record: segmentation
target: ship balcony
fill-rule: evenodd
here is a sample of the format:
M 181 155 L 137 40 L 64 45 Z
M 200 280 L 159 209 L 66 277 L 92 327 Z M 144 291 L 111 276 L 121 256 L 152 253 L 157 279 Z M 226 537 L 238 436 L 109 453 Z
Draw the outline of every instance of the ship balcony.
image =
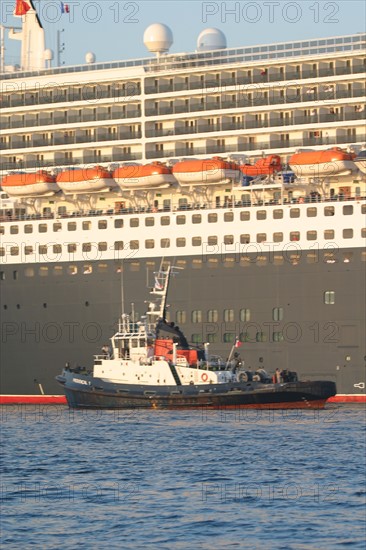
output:
M 265 96 L 260 89 L 254 91 L 256 95 L 251 91 L 245 94 L 242 92 L 237 95 L 236 101 L 231 99 L 229 101 L 224 94 L 224 100 L 218 95 L 219 101 L 213 98 L 203 98 L 205 102 L 197 101 L 191 101 L 187 104 L 175 103 L 171 104 L 161 103 L 157 106 L 153 106 L 147 103 L 145 107 L 145 113 L 146 117 L 167 116 L 182 113 L 201 112 L 213 110 L 218 110 L 257 107 L 269 107 L 279 105 L 284 105 L 298 103 L 305 103 L 318 101 L 335 101 L 339 99 L 348 99 L 364 97 L 366 93 L 365 88 L 360 86 L 355 87 L 351 90 L 345 89 L 337 89 L 335 85 L 331 90 L 332 86 L 322 86 L 329 91 L 319 91 L 314 87 L 308 88 L 298 95 L 295 89 L 288 88 L 282 96 L 278 91 Z
M 212 75 L 205 75 L 203 81 L 192 76 L 187 81 L 182 81 L 177 78 L 172 82 L 171 81 L 162 79 L 158 82 L 153 84 L 148 79 L 145 83 L 145 93 L 148 95 L 174 92 L 191 91 L 197 90 L 208 91 L 213 89 L 222 90 L 229 87 L 246 85 L 263 83 L 282 82 L 293 80 L 302 80 L 337 76 L 359 74 L 366 71 L 366 68 L 361 58 L 356 58 L 351 66 L 347 66 L 338 61 L 338 64 L 332 68 L 328 66 L 320 66 L 315 69 L 311 69 L 309 64 L 300 65 L 300 69 L 298 72 L 295 66 L 287 66 L 283 72 L 277 67 L 267 67 L 253 69 L 245 75 L 240 75 L 233 77 L 223 75 L 218 80 Z
M 188 135 L 206 133 L 252 129 L 267 128 L 284 127 L 309 124 L 312 125 L 324 123 L 334 123 L 359 120 L 364 120 L 366 116 L 366 112 L 365 108 L 362 112 L 351 110 L 347 112 L 331 113 L 329 107 L 326 113 L 320 114 L 315 112 L 313 115 L 303 116 L 299 114 L 294 116 L 281 118 L 279 113 L 271 113 L 270 118 L 257 119 L 251 118 L 259 115 L 247 115 L 239 122 L 223 122 L 216 124 L 205 124 L 199 123 L 193 126 L 179 126 L 159 129 L 151 128 L 146 129 L 145 134 L 147 138 L 165 137 L 183 135 Z

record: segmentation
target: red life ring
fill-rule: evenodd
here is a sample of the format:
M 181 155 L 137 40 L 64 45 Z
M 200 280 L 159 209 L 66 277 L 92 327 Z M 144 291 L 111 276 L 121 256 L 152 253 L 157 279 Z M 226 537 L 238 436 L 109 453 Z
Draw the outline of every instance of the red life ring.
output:
M 205 382 L 208 380 L 208 376 L 207 373 L 203 373 L 201 376 L 202 381 Z

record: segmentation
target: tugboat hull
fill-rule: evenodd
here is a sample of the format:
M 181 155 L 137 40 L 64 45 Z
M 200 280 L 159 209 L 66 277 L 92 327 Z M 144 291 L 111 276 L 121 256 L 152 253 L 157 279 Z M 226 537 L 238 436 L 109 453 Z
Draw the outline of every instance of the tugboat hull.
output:
M 211 384 L 195 386 L 167 386 L 163 387 L 112 384 L 91 377 L 78 375 L 77 382 L 71 373 L 64 374 L 56 379 L 63 385 L 68 404 L 72 408 L 125 409 L 194 409 L 249 408 L 290 409 L 316 409 L 323 408 L 328 398 L 336 395 L 336 387 L 334 383 L 328 381 L 300 382 L 267 385 L 252 383 Z

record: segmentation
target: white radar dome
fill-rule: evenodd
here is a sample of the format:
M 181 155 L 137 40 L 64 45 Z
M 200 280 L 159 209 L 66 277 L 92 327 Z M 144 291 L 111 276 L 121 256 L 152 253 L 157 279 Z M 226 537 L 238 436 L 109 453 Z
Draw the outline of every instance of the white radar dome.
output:
M 173 43 L 173 36 L 172 32 L 170 28 L 164 24 L 158 23 L 154 23 L 148 27 L 145 31 L 143 36 L 143 40 L 144 44 L 149 51 L 159 54 L 167 52 Z
M 197 51 L 201 52 L 213 50 L 218 50 L 227 48 L 227 43 L 226 38 L 223 32 L 218 29 L 214 28 L 209 28 L 202 31 L 199 35 L 197 41 Z
M 94 53 L 92 52 L 87 52 L 85 56 L 85 60 L 87 64 L 95 63 L 96 59 L 96 57 Z
M 54 55 L 52 50 L 51 49 L 47 49 L 45 50 L 44 51 L 44 59 L 47 61 L 52 61 L 54 59 Z

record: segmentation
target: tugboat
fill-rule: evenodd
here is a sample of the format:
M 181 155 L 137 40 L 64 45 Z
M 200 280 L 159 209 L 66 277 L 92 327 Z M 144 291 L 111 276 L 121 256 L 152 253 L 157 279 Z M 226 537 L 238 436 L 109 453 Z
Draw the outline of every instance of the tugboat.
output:
M 304 409 L 323 408 L 327 399 L 336 394 L 336 384 L 330 381 L 299 381 L 295 372 L 288 371 L 276 372 L 271 378 L 263 368 L 253 372 L 245 369 L 245 364 L 238 360 L 235 343 L 226 364 L 216 356 L 210 357 L 208 343 L 202 349 L 190 346 L 181 329 L 166 319 L 166 303 L 170 279 L 176 268 L 169 266 L 155 274 L 155 283 L 150 294 L 156 297 L 149 302 L 147 313 L 137 322 L 125 313 L 121 317 L 117 333 L 111 339 L 111 346 L 102 347 L 103 354 L 95 356 L 92 371 L 80 366 L 73 368 L 67 363 L 62 373 L 55 378 L 64 388 L 68 404 L 72 408 L 129 409 L 133 408 L 178 409 L 262 408 L 279 409 L 285 408 Z

